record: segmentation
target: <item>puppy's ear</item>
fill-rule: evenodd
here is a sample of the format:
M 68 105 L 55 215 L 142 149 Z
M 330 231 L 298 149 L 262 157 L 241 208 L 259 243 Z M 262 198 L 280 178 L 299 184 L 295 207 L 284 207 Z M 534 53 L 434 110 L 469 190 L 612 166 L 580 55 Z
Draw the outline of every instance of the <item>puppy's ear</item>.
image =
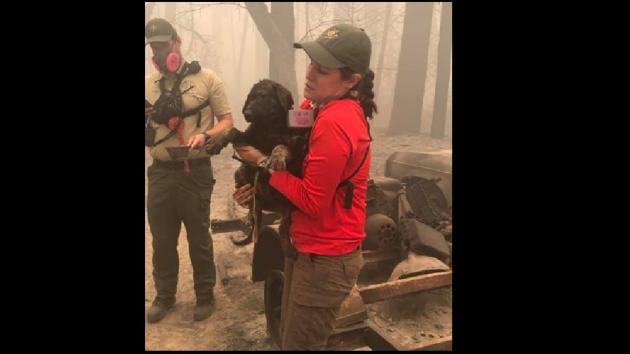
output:
M 251 94 L 251 90 L 250 92 L 246 98 L 244 105 L 243 103 L 242 112 L 245 117 L 245 111 L 247 106 L 248 106 L 250 100 Z
M 293 107 L 294 100 L 293 102 L 293 100 L 290 92 L 279 84 L 273 86 L 276 93 L 276 95 L 284 111 L 287 111 Z

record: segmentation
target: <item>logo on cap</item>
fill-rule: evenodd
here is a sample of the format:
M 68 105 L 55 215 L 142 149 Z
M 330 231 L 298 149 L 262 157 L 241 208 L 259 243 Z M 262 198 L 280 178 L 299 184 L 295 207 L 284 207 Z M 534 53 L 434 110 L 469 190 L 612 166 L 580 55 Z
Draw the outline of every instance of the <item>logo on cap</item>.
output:
M 338 30 L 335 28 L 333 28 L 324 33 L 323 37 L 329 39 L 337 38 L 338 36 Z
M 149 27 L 149 32 L 152 33 L 157 31 L 157 26 L 155 23 L 153 24 Z

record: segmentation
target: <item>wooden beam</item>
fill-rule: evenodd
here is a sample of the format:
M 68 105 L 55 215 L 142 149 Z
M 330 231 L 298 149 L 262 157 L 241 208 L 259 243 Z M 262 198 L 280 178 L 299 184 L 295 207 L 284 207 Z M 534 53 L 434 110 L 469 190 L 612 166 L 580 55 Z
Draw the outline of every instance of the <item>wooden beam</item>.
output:
M 367 286 L 359 289 L 361 295 L 365 304 L 369 304 L 393 298 L 412 293 L 440 288 L 450 286 L 452 282 L 452 271 L 442 272 L 423 275 Z
M 366 344 L 364 337 L 365 331 L 369 329 L 366 321 L 361 321 L 361 322 L 348 326 L 337 328 L 334 329 L 327 343 L 326 350 L 351 350 L 365 346 Z
M 452 351 L 452 336 L 446 336 L 446 337 L 434 339 L 423 343 L 419 343 L 414 347 L 409 347 L 408 351 L 409 350 L 432 351 Z
M 365 334 L 366 343 L 374 350 L 381 351 L 439 351 L 452 350 L 452 336 L 446 336 L 442 338 L 429 339 L 416 343 L 412 343 L 395 331 L 389 331 L 382 327 L 372 320 L 367 320 L 369 329 Z

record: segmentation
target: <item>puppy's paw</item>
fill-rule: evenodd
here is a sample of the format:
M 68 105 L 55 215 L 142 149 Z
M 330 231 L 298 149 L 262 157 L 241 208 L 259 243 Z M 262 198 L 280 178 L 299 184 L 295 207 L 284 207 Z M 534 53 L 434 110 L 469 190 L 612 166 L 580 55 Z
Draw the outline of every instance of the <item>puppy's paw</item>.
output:
M 286 170 L 286 166 L 288 159 L 289 161 L 290 156 L 288 148 L 284 145 L 277 145 L 272 151 L 269 157 L 266 162 L 266 168 L 270 168 L 277 171 L 282 170 Z

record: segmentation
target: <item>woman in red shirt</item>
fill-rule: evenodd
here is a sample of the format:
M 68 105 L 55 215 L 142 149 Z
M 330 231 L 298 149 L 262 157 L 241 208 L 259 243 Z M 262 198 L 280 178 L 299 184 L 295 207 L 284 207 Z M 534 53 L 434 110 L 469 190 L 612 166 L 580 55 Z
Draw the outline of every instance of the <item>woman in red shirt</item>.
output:
M 364 238 L 367 184 L 370 166 L 370 134 L 367 119 L 377 110 L 373 100 L 373 73 L 369 68 L 371 49 L 370 39 L 363 30 L 350 25 L 337 25 L 328 29 L 313 42 L 296 43 L 294 47 L 304 49 L 312 60 L 307 69 L 304 91 L 305 100 L 300 108 L 304 109 L 315 108 L 316 115 L 309 139 L 309 148 L 303 164 L 303 178 L 299 178 L 286 171 L 271 171 L 270 185 L 288 198 L 297 209 L 291 215 L 291 241 L 299 254 L 293 262 L 292 275 L 285 286 L 289 287 L 286 312 L 283 316 L 282 349 L 324 349 L 332 331 L 339 306 L 356 283 L 363 261 L 359 247 Z M 253 191 L 250 185 L 238 187 L 233 196 L 240 205 L 247 205 L 251 200 Z M 246 161 L 257 162 L 265 157 L 253 147 L 242 147 L 235 150 Z

